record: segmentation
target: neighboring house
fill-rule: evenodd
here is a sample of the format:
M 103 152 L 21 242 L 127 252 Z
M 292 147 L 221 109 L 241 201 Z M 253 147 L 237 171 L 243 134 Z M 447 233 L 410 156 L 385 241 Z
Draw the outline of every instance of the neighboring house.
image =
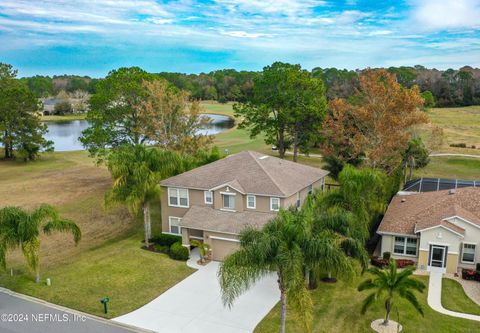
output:
M 291 206 L 300 206 L 309 193 L 318 188 L 324 189 L 326 171 L 251 151 L 245 151 L 225 158 L 162 181 L 161 184 L 163 191 L 161 203 L 162 207 L 162 228 L 165 233 L 181 235 L 183 245 L 189 247 L 190 240 L 197 239 L 210 244 L 213 260 L 221 260 L 239 247 L 238 235 L 246 226 L 261 227 L 274 217 L 280 208 L 287 208 Z
M 408 192 L 400 192 L 393 198 L 377 231 L 381 236 L 381 253 L 390 252 L 394 258 L 411 259 L 416 260 L 418 269 L 429 271 L 433 268 L 449 273 L 455 273 L 460 268 L 475 268 L 475 264 L 480 261 L 480 188 L 469 187 L 456 189 L 422 193 Z

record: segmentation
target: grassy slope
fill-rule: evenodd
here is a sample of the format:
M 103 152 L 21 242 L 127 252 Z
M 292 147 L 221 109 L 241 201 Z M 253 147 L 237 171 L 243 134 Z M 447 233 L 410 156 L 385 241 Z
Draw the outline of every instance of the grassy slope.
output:
M 455 179 L 476 180 L 480 180 L 480 158 L 449 157 L 445 157 L 431 157 L 430 163 L 426 168 L 415 171 L 415 177 L 426 177 Z
M 371 321 L 384 317 L 383 302 L 378 302 L 364 315 L 360 315 L 361 303 L 369 292 L 357 292 L 356 287 L 363 278 L 358 277 L 351 282 L 339 282 L 335 284 L 320 284 L 318 289 L 312 293 L 314 304 L 314 320 L 312 328 L 313 333 L 327 333 L 343 332 L 355 333 L 360 332 L 371 332 L 370 325 Z M 446 316 L 432 310 L 427 303 L 427 290 L 422 294 L 416 294 L 425 312 L 425 318 L 415 312 L 411 306 L 401 299 L 396 303 L 400 311 L 400 322 L 404 327 L 405 332 L 425 333 L 436 332 L 444 332 L 469 333 L 478 332 L 479 323 Z M 255 333 L 278 332 L 279 318 L 279 308 L 278 303 L 255 329 Z M 287 332 L 292 333 L 304 333 L 303 329 L 299 324 L 299 320 L 290 314 L 287 318 Z M 416 277 L 428 285 L 428 277 Z M 391 318 L 397 321 L 397 315 L 395 310 Z
M 153 253 L 140 249 L 141 233 L 135 233 L 126 238 L 113 239 L 102 245 L 70 258 L 65 258 L 61 265 L 56 265 L 43 271 L 43 277 L 50 277 L 53 284 L 49 287 L 44 284 L 35 284 L 29 275 L 16 275 L 12 277 L 6 274 L 0 275 L 0 284 L 7 288 L 81 311 L 109 318 L 115 317 L 132 311 L 145 304 L 193 272 L 194 270 L 186 266 L 184 262 L 171 260 L 167 255 Z M 104 296 L 110 297 L 109 313 L 105 316 L 100 300 Z
M 176 262 L 163 255 L 140 250 L 142 235 L 142 223 L 132 218 L 123 206 L 107 211 L 103 207 L 103 197 L 111 182 L 108 171 L 102 167 L 96 167 L 86 152 L 63 152 L 44 154 L 40 160 L 30 163 L 0 161 L 0 191 L 1 205 L 15 205 L 32 208 L 42 203 L 49 203 L 57 207 L 62 215 L 72 219 L 80 225 L 83 235 L 82 240 L 76 248 L 70 235 L 58 234 L 41 238 L 41 270 L 43 278 L 50 277 L 54 284 L 47 288 L 44 283 L 36 285 L 32 281 L 32 274 L 26 268 L 23 257 L 19 251 L 10 252 L 7 259 L 8 268 L 13 268 L 16 274 L 13 278 L 6 274 L 0 274 L 0 285 L 11 289 L 83 311 L 100 315 L 101 309 L 99 299 L 107 294 L 112 299 L 110 316 L 120 315 L 143 305 L 192 272 L 183 262 Z M 152 209 L 153 232 L 160 232 L 160 207 L 156 204 Z
M 447 309 L 452 311 L 461 312 L 478 315 L 480 315 L 480 306 L 472 301 L 465 293 L 461 284 L 454 280 L 447 278 L 443 278 L 442 283 L 442 305 Z M 452 297 L 453 294 L 456 297 Z

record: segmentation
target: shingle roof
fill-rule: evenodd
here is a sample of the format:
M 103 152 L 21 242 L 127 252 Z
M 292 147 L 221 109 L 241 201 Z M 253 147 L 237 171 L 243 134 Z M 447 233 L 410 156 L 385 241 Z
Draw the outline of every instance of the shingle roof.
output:
M 379 232 L 406 234 L 415 234 L 415 230 L 420 230 L 435 226 L 442 225 L 455 231 L 462 234 L 465 233 L 463 229 L 443 219 L 455 216 L 460 217 L 480 226 L 480 188 L 468 187 L 455 190 L 455 194 L 450 194 L 448 190 L 434 192 L 418 193 L 407 195 L 396 195 L 392 200 L 378 229 Z
M 163 180 L 160 184 L 163 186 L 173 186 L 208 190 L 227 183 L 245 193 L 272 195 L 283 197 L 288 197 L 324 177 L 328 174 L 328 171 L 285 160 L 251 151 L 245 151 L 240 153 L 233 155 L 173 177 Z
M 180 223 L 180 226 L 201 230 L 205 230 L 238 234 L 245 228 L 249 226 L 260 228 L 277 215 L 273 214 L 253 211 L 235 212 L 229 212 L 215 209 L 205 206 L 192 205 L 183 217 Z

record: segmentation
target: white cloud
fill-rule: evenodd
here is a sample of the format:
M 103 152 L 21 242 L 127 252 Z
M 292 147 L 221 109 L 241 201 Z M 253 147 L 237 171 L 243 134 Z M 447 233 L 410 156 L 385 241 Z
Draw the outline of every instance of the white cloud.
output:
M 466 29 L 476 29 L 480 27 L 480 1 L 476 0 L 416 0 L 412 3 L 413 7 L 412 18 L 414 22 L 414 28 L 420 30 L 440 31 Z
M 224 35 L 232 37 L 243 38 L 256 38 L 268 35 L 261 33 L 250 33 L 243 31 L 222 31 L 221 34 Z

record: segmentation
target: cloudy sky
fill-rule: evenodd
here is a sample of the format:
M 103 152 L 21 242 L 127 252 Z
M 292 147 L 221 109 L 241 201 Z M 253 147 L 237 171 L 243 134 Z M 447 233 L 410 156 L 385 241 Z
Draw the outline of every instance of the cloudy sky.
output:
M 355 68 L 420 64 L 441 69 L 450 67 L 457 68 L 466 64 L 480 67 L 480 0 L 373 0 L 369 1 L 353 0 L 332 1 L 328 0 L 190 0 L 169 1 L 141 0 L 136 1 L 120 0 L 0 0 L 0 61 L 13 64 L 22 76 L 41 74 L 75 74 L 103 76 L 113 68 L 136 65 L 153 72 L 170 71 L 196 73 L 225 68 L 257 70 L 277 60 L 298 63 L 307 68 L 322 67 Z

